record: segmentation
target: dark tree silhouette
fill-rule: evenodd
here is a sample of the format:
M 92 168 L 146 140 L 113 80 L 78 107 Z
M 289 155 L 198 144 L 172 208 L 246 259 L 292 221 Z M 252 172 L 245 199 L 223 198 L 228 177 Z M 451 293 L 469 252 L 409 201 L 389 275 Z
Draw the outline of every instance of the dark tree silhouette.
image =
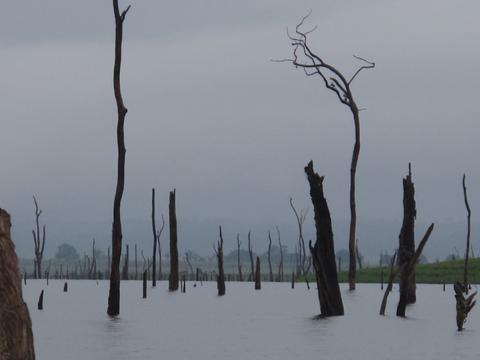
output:
M 39 209 L 38 203 L 35 196 L 33 197 L 35 208 L 36 229 L 32 231 L 33 238 L 34 242 L 35 266 L 35 277 L 41 279 L 42 277 L 42 263 L 45 244 L 45 225 L 43 225 L 42 230 L 42 236 L 41 238 L 40 229 L 39 218 L 43 211 Z
M 240 250 L 241 243 L 239 238 L 239 234 L 237 232 L 237 262 L 239 281 L 243 281 L 242 267 L 241 263 Z
M 152 272 L 152 287 L 156 286 L 156 265 L 157 243 L 157 235 L 155 217 L 155 188 L 152 188 L 152 210 L 151 217 L 152 221 L 153 243 Z
M 249 279 L 251 282 L 254 278 L 254 264 L 253 251 L 251 245 L 251 233 L 249 230 L 248 235 L 248 249 L 250 261 L 251 269 L 249 277 Z
M 159 260 L 158 279 L 161 280 L 162 278 L 162 253 L 161 242 L 160 240 L 165 226 L 165 222 L 163 214 L 162 213 L 161 219 L 162 217 L 162 225 L 160 229 L 159 231 L 158 229 L 156 236 L 158 244 L 158 256 Z
M 113 76 L 115 100 L 116 100 L 118 117 L 117 126 L 117 141 L 118 157 L 116 190 L 114 199 L 113 214 L 112 237 L 112 265 L 110 275 L 110 282 L 107 314 L 114 317 L 120 313 L 120 264 L 122 244 L 121 203 L 124 189 L 125 179 L 125 154 L 124 125 L 127 109 L 124 104 L 121 92 L 120 79 L 122 52 L 123 25 L 126 15 L 130 8 L 129 5 L 121 14 L 118 5 L 118 0 L 113 0 L 113 5 L 116 29 L 115 34 L 115 55 Z
M 316 231 L 316 241 L 313 247 L 310 240 L 309 246 L 313 261 L 316 277 L 317 286 L 321 312 L 321 316 L 336 316 L 344 314 L 343 304 L 338 282 L 331 219 L 327 202 L 324 196 L 323 187 L 323 183 L 324 177 L 319 176 L 314 170 L 312 160 L 304 169 L 310 186 L 310 193 L 314 210 L 314 216 Z
M 351 86 L 353 81 L 362 70 L 374 68 L 376 64 L 354 55 L 357 60 L 361 61 L 364 64 L 358 68 L 350 78 L 347 77 L 332 65 L 324 61 L 324 59 L 313 51 L 307 41 L 307 36 L 316 29 L 308 31 L 302 30 L 302 26 L 310 14 L 307 14 L 295 28 L 295 34 L 288 33 L 288 35 L 293 47 L 293 58 L 279 61 L 286 62 L 290 62 L 297 68 L 302 68 L 307 76 L 319 76 L 324 83 L 325 87 L 330 90 L 337 96 L 339 101 L 350 109 L 353 116 L 355 131 L 355 141 L 352 155 L 350 171 L 350 213 L 349 244 L 350 259 L 349 274 L 349 286 L 351 290 L 355 290 L 356 276 L 356 248 L 355 244 L 356 236 L 356 219 L 357 221 L 356 208 L 355 184 L 356 171 L 360 150 L 360 110 L 354 98 Z
M 284 263 L 283 248 L 281 241 L 280 231 L 278 226 L 276 226 L 277 236 L 280 252 L 280 260 L 278 268 L 278 281 L 279 281 L 283 282 L 284 278 L 284 271 L 283 267 Z
M 176 203 L 176 194 L 175 189 L 170 192 L 169 199 L 169 219 L 170 241 L 170 264 L 169 287 L 169 291 L 174 291 L 178 290 L 179 284 L 179 274 L 178 265 L 179 261 L 178 259 L 177 236 Z
M 225 295 L 225 277 L 224 270 L 223 247 L 223 242 L 222 229 L 220 225 L 219 227 L 219 235 L 220 239 L 218 242 L 217 247 L 216 249 L 214 245 L 214 250 L 217 257 L 218 267 L 217 284 L 218 296 L 222 296 Z
M 255 286 L 255 290 L 260 290 L 261 288 L 261 274 L 260 263 L 260 259 L 258 255 L 256 258 L 255 277 L 254 275 Z
M 468 278 L 468 266 L 469 254 L 470 244 L 471 222 L 471 210 L 469 204 L 467 195 L 466 180 L 466 176 L 464 173 L 462 182 L 465 206 L 467 211 L 467 232 L 466 247 L 464 267 L 464 281 L 465 293 L 468 294 L 469 285 Z
M 31 320 L 27 306 L 24 302 L 22 295 L 21 274 L 19 269 L 18 260 L 13 242 L 11 238 L 11 219 L 9 214 L 4 210 L 0 208 L 0 314 L 0 358 L 5 359 L 15 359 L 34 360 L 35 358 L 32 328 Z
M 380 311 L 380 315 L 385 315 L 385 311 L 389 294 L 392 291 L 393 287 L 393 282 L 397 275 L 399 269 L 395 269 L 395 262 L 397 254 L 397 252 L 396 251 L 394 255 L 392 258 L 390 266 L 390 271 L 388 283 L 382 301 Z M 382 270 L 382 287 L 383 285 L 383 268 Z
M 269 274 L 269 281 L 272 282 L 273 282 L 273 275 L 271 259 L 271 253 L 272 241 L 270 231 L 268 233 L 269 244 L 268 245 L 268 253 L 267 251 L 268 256 Z

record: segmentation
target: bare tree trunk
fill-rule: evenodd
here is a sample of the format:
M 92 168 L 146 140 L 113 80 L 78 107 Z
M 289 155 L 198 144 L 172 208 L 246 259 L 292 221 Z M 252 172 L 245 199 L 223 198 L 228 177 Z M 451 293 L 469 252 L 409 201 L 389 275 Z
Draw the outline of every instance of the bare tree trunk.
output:
M 456 320 L 458 332 L 463 330 L 463 326 L 466 321 L 468 314 L 474 306 L 476 302 L 473 298 L 476 296 L 477 292 L 472 293 L 471 295 L 466 298 L 463 296 L 463 292 L 466 292 L 467 289 L 459 282 L 456 282 L 454 285 L 455 296 L 456 300 Z
M 428 240 L 435 225 L 432 223 L 426 232 L 413 256 L 408 263 L 403 264 L 400 270 L 400 279 L 399 283 L 400 291 L 400 295 L 399 302 L 397 306 L 397 311 L 396 315 L 400 317 L 405 317 L 406 306 L 408 305 L 408 297 L 410 293 L 410 287 L 413 286 L 411 279 L 415 272 L 415 267 Z
M 251 233 L 249 230 L 248 235 L 248 250 L 250 259 L 251 269 L 249 279 L 249 281 L 252 281 L 254 278 L 254 264 L 253 253 L 251 245 Z
M 152 259 L 153 263 L 152 272 L 152 287 L 156 286 L 156 265 L 157 243 L 157 235 L 155 219 L 155 190 L 156 189 L 152 188 L 152 212 L 151 217 L 152 221 L 153 243 L 153 255 Z
M 165 222 L 163 214 L 162 213 L 161 219 L 162 217 L 162 225 L 159 231 L 157 231 L 156 237 L 158 244 L 158 254 L 159 262 L 158 279 L 161 280 L 162 278 L 162 255 L 161 244 L 160 240 L 165 226 Z
M 0 208 L 0 300 L 0 341 L 0 359 L 10 359 L 35 360 L 35 355 L 31 320 L 27 306 L 23 300 L 22 293 L 21 276 L 18 265 L 18 260 L 13 242 L 11 238 L 11 222 L 10 215 L 4 210 Z
M 138 267 L 137 250 L 137 246 L 136 242 L 134 247 L 135 253 L 135 280 L 138 280 Z
M 169 201 L 169 217 L 170 239 L 170 264 L 169 287 L 169 291 L 174 291 L 178 290 L 179 283 L 178 262 L 177 236 L 176 206 L 175 201 L 176 193 L 174 188 L 174 190 L 170 192 Z
M 464 281 L 465 293 L 468 294 L 469 285 L 468 278 L 468 266 L 469 254 L 470 244 L 471 222 L 471 211 L 468 200 L 467 194 L 466 181 L 466 177 L 464 173 L 463 178 L 463 189 L 465 206 L 467 211 L 467 237 L 466 248 L 464 268 Z
M 142 282 L 143 294 L 142 298 L 145 299 L 147 298 L 147 270 L 144 270 L 142 280 L 143 280 Z
M 124 265 L 123 269 L 122 280 L 128 280 L 129 278 L 129 246 L 127 243 L 126 248 L 126 252 L 124 260 Z
M 120 313 L 120 263 L 122 244 L 121 203 L 124 189 L 125 177 L 125 155 L 124 126 L 125 116 L 128 110 L 124 105 L 120 85 L 120 75 L 122 52 L 123 24 L 126 15 L 131 6 L 128 6 L 121 14 L 119 10 L 118 0 L 113 0 L 113 4 L 116 28 L 115 35 L 115 55 L 113 81 L 114 83 L 114 91 L 117 107 L 118 118 L 117 127 L 117 141 L 118 155 L 117 182 L 113 210 L 112 241 L 112 264 L 110 276 L 110 282 L 107 314 L 114 317 Z
M 414 185 L 412 181 L 411 166 L 409 163 L 409 173 L 403 180 L 403 205 L 404 211 L 402 227 L 399 236 L 398 265 L 401 270 L 400 273 L 400 290 L 402 293 L 402 284 L 406 284 L 408 282 L 407 304 L 415 303 L 416 299 L 416 291 L 415 276 L 413 273 L 411 276 L 403 271 L 408 269 L 404 265 L 408 264 L 413 257 L 415 252 L 414 229 L 416 214 L 416 205 L 414 197 L 415 193 Z
M 310 187 L 310 193 L 314 209 L 314 215 L 316 230 L 316 241 L 314 246 L 311 245 L 311 240 L 309 245 L 312 256 L 314 268 L 315 269 L 320 307 L 322 316 L 335 316 L 344 314 L 343 304 L 338 282 L 331 220 L 327 202 L 324 196 L 323 187 L 323 178 L 314 172 L 313 163 L 311 160 L 305 168 L 305 170 Z
M 35 196 L 33 196 L 35 208 L 36 230 L 32 230 L 32 233 L 34 241 L 34 248 L 35 246 L 34 252 L 36 261 L 35 262 L 35 270 L 36 278 L 41 279 L 42 277 L 42 265 L 43 255 L 45 243 L 45 225 L 43 225 L 42 238 L 40 236 L 40 231 L 39 218 L 42 213 L 42 210 L 40 210 Z
M 357 238 L 356 247 L 356 254 L 359 267 L 360 271 L 362 268 L 362 257 L 359 251 L 358 244 L 358 240 Z
M 269 281 L 272 282 L 273 282 L 273 275 L 271 259 L 271 251 L 272 241 L 270 231 L 268 233 L 269 242 L 268 249 L 268 256 L 269 274 Z
M 258 255 L 256 258 L 255 278 L 255 290 L 260 290 L 261 288 L 261 274 L 260 263 L 260 259 Z
M 394 267 L 395 265 L 395 261 L 397 253 L 395 252 L 390 265 L 390 273 L 387 287 L 384 294 L 381 305 L 380 311 L 380 315 L 385 315 L 385 311 L 389 294 L 392 291 L 393 287 L 393 282 L 398 272 Z M 383 288 L 383 268 L 382 270 L 382 290 Z
M 240 250 L 241 243 L 239 238 L 239 234 L 237 232 L 237 263 L 238 269 L 239 281 L 242 282 L 243 280 L 242 267 L 241 263 Z
M 224 272 L 223 249 L 223 242 L 222 229 L 220 225 L 219 229 L 219 233 L 220 239 L 217 245 L 217 249 L 214 248 L 217 257 L 218 265 L 218 269 L 217 284 L 218 296 L 222 296 L 225 295 L 225 276 Z
M 284 260 L 283 253 L 283 247 L 281 242 L 280 231 L 278 226 L 276 226 L 277 235 L 280 251 L 280 261 L 278 269 L 278 273 L 279 281 L 283 282 L 284 278 L 283 265 Z

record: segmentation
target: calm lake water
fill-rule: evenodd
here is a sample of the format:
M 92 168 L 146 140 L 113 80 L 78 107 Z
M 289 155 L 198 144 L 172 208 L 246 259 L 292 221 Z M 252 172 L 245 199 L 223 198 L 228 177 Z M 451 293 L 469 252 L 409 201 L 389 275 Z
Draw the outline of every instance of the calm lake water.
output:
M 398 294 L 397 288 L 390 294 L 386 317 L 377 315 L 383 293 L 377 284 L 359 284 L 356 292 L 349 292 L 343 284 L 342 291 L 346 316 L 319 320 L 313 318 L 319 311 L 316 289 L 307 290 L 304 284 L 298 284 L 293 291 L 288 283 L 263 283 L 261 291 L 255 291 L 252 283 L 227 283 L 225 297 L 216 297 L 216 283 L 210 282 L 193 287 L 194 282 L 187 282 L 187 293 L 169 293 L 167 282 L 158 282 L 156 288 L 148 288 L 148 300 L 141 299 L 141 281 L 123 281 L 121 287 L 121 317 L 113 320 L 106 316 L 108 281 L 69 281 L 69 292 L 63 293 L 63 281 L 51 280 L 48 287 L 44 280 L 29 280 L 24 289 L 24 298 L 29 307 L 32 318 L 37 359 L 138 359 L 199 360 L 222 359 L 268 359 L 275 360 L 326 359 L 330 360 L 361 359 L 423 359 L 480 359 L 480 308 L 474 308 L 467 322 L 465 331 L 457 333 L 455 321 L 455 301 L 451 284 L 444 293 L 441 285 L 419 285 L 417 291 L 417 303 L 407 309 L 407 320 L 394 317 Z M 45 290 L 44 311 L 37 311 L 36 305 L 41 288 Z

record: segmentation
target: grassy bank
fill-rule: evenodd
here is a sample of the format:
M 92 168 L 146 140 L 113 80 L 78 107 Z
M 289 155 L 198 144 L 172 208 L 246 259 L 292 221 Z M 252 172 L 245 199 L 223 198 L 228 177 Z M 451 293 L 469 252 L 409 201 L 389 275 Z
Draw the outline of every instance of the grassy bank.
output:
M 435 263 L 421 265 L 417 265 L 416 276 L 416 281 L 419 283 L 450 283 L 463 280 L 463 274 L 464 260 L 457 260 L 453 261 L 446 261 Z M 380 282 L 382 268 L 378 267 L 370 267 L 357 271 L 357 282 L 362 283 L 376 283 Z M 480 259 L 469 259 L 469 281 L 476 284 L 480 284 Z M 348 272 L 343 271 L 339 273 L 339 278 L 340 282 L 348 282 Z M 383 267 L 384 277 L 385 281 L 388 281 L 389 267 Z

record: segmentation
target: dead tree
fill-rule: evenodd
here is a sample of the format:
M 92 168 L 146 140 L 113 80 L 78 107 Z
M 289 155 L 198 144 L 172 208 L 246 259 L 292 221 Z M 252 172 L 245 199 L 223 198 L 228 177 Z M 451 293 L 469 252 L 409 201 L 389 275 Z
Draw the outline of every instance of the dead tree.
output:
M 169 199 L 169 218 L 170 240 L 170 264 L 169 287 L 169 291 L 174 291 L 178 290 L 179 282 L 178 258 L 177 237 L 176 203 L 176 194 L 175 189 L 170 192 Z
M 126 248 L 126 253 L 124 259 L 124 265 L 122 273 L 122 280 L 128 280 L 129 278 L 129 246 L 127 243 Z
M 271 259 L 271 251 L 272 241 L 270 231 L 268 233 L 269 244 L 268 245 L 268 256 L 269 274 L 269 281 L 272 282 L 273 282 L 273 275 Z
M 162 278 L 162 253 L 161 242 L 160 240 L 165 226 L 165 222 L 163 214 L 162 213 L 161 219 L 162 217 L 162 225 L 160 229 L 160 230 L 157 231 L 156 236 L 158 244 L 158 256 L 159 260 L 158 279 L 161 280 Z
M 147 270 L 144 270 L 142 280 L 143 280 L 142 283 L 143 294 L 142 298 L 145 299 L 147 298 Z
M 88 279 L 93 279 L 93 276 L 95 276 L 97 272 L 96 269 L 96 263 L 95 244 L 95 239 L 93 239 L 92 246 L 92 260 L 89 267 L 88 272 Z
M 135 280 L 139 279 L 138 278 L 138 265 L 137 250 L 137 246 L 136 242 L 134 247 L 135 253 L 135 258 L 134 262 L 135 266 Z
M 106 276 L 109 276 L 109 274 L 111 266 L 110 248 L 111 247 L 108 247 L 107 252 L 107 263 Z
M 408 263 L 404 263 L 400 268 L 399 272 L 400 276 L 399 282 L 400 294 L 399 302 L 397 306 L 397 311 L 396 315 L 400 317 L 405 317 L 406 306 L 408 305 L 408 297 L 410 293 L 411 295 L 410 287 L 415 285 L 412 281 L 412 277 L 414 276 L 415 272 L 416 265 L 429 238 L 434 227 L 434 224 L 432 223 L 427 230 L 413 256 Z
M 314 170 L 312 161 L 304 168 L 310 187 L 310 193 L 313 205 L 316 231 L 316 241 L 314 247 L 309 241 L 309 246 L 313 261 L 315 271 L 319 300 L 320 304 L 321 316 L 336 316 L 344 314 L 343 304 L 338 282 L 332 227 L 329 209 L 323 190 L 323 183 L 324 177 L 319 176 Z
M 217 284 L 218 296 L 222 296 L 225 295 L 225 277 L 224 270 L 223 247 L 223 242 L 222 229 L 220 225 L 219 228 L 219 235 L 220 239 L 217 244 L 217 247 L 214 246 L 214 251 L 217 257 L 218 267 Z
M 243 281 L 242 267 L 241 262 L 240 250 L 241 244 L 239 237 L 239 235 L 237 232 L 237 265 L 238 269 L 239 281 Z
M 43 301 L 44 295 L 44 291 L 42 288 L 42 291 L 41 291 L 37 305 L 37 309 L 39 310 L 43 310 Z
M 254 276 L 255 285 L 255 290 L 260 290 L 261 288 L 261 274 L 260 263 L 260 259 L 258 255 L 256 258 L 255 277 Z
M 397 252 L 395 252 L 390 265 L 390 271 L 388 283 L 382 301 L 380 311 L 380 315 L 385 315 L 385 311 L 389 294 L 392 291 L 393 287 L 393 282 L 397 276 L 398 270 L 399 269 L 395 269 L 395 262 L 397 254 Z M 383 268 L 382 270 L 382 287 L 383 285 Z
M 4 210 L 0 208 L 0 297 L 2 300 L 0 302 L 0 359 L 17 359 L 34 360 L 35 358 L 32 328 L 31 320 L 27 305 L 24 303 L 22 295 L 21 274 L 19 269 L 18 260 L 13 242 L 11 238 L 11 219 L 9 214 Z
M 115 55 L 113 77 L 115 101 L 116 99 L 118 117 L 117 124 L 117 147 L 118 153 L 117 176 L 117 181 L 113 209 L 112 242 L 112 264 L 110 274 L 110 282 L 107 313 L 111 316 L 117 316 L 120 312 L 120 264 L 122 244 L 121 203 L 124 189 L 125 179 L 125 154 L 124 125 L 127 109 L 124 104 L 121 92 L 120 77 L 122 50 L 123 25 L 126 15 L 130 8 L 130 4 L 121 14 L 118 5 L 118 0 L 113 0 L 113 5 L 116 29 L 115 32 Z
M 303 235 L 303 225 L 306 219 L 308 213 L 308 209 L 302 209 L 298 213 L 293 203 L 291 196 L 289 202 L 296 219 L 299 234 L 298 237 L 298 245 L 296 246 L 297 276 L 303 275 L 308 289 L 310 288 L 307 276 L 311 266 L 311 256 L 307 256 L 305 248 L 305 241 Z
M 350 213 L 349 244 L 350 261 L 349 270 L 349 284 L 350 290 L 354 290 L 356 281 L 356 251 L 355 241 L 357 216 L 356 211 L 355 181 L 357 165 L 360 151 L 360 110 L 354 98 L 351 87 L 353 81 L 362 70 L 374 68 L 376 64 L 354 55 L 357 60 L 361 61 L 363 65 L 358 68 L 350 78 L 347 77 L 332 65 L 324 61 L 324 59 L 312 51 L 307 41 L 307 37 L 315 28 L 310 31 L 305 31 L 301 29 L 305 21 L 310 14 L 307 14 L 295 28 L 295 34 L 288 33 L 293 49 L 293 58 L 279 61 L 291 62 L 297 68 L 302 68 L 307 76 L 319 76 L 327 89 L 331 90 L 337 97 L 340 102 L 349 108 L 353 116 L 353 120 L 355 129 L 355 141 L 352 156 L 350 170 Z
M 39 218 L 42 213 L 42 210 L 40 210 L 35 196 L 33 196 L 34 203 L 35 207 L 35 211 L 36 229 L 32 231 L 34 243 L 35 265 L 36 265 L 35 272 L 35 277 L 41 279 L 42 277 L 42 265 L 43 255 L 45 243 L 45 225 L 43 225 L 42 230 L 42 236 L 41 238 L 40 229 Z
M 157 244 L 157 235 L 155 219 L 155 188 L 152 188 L 152 205 L 151 218 L 152 222 L 153 244 L 153 255 L 152 260 L 153 262 L 152 267 L 153 265 L 152 272 L 153 276 L 152 277 L 152 287 L 156 287 L 156 266 Z
M 283 248 L 281 241 L 280 231 L 278 226 L 276 226 L 277 236 L 280 252 L 280 260 L 278 268 L 278 275 L 279 281 L 283 282 L 284 278 L 283 263 L 284 265 Z
M 249 281 L 252 281 L 254 278 L 254 264 L 253 251 L 251 245 L 251 233 L 249 230 L 248 235 L 248 249 L 250 261 L 251 267 L 251 269 L 249 277 Z
M 473 298 L 476 296 L 477 292 L 472 293 L 471 295 L 466 298 L 463 295 L 464 291 L 466 293 L 467 289 L 464 285 L 457 281 L 454 285 L 455 296 L 456 300 L 456 320 L 458 332 L 463 330 L 463 326 L 466 321 L 468 314 L 474 306 L 476 302 Z
M 414 230 L 416 214 L 415 192 L 414 185 L 412 181 L 411 165 L 409 163 L 409 173 L 403 180 L 403 221 L 399 237 L 399 244 L 397 261 L 399 269 L 407 269 L 404 265 L 408 264 L 413 257 L 415 252 Z M 403 271 L 400 271 L 400 284 L 405 283 L 407 276 L 410 282 L 408 287 L 409 291 L 407 295 L 407 304 L 415 303 L 416 299 L 416 293 L 415 274 L 407 274 Z
M 469 204 L 467 195 L 466 180 L 466 176 L 464 173 L 463 178 L 463 182 L 462 180 L 464 199 L 465 205 L 467 212 L 467 231 L 466 250 L 465 254 L 464 273 L 464 281 L 465 293 L 468 294 L 469 283 L 468 280 L 468 266 L 469 254 L 470 244 L 471 222 L 471 210 Z

